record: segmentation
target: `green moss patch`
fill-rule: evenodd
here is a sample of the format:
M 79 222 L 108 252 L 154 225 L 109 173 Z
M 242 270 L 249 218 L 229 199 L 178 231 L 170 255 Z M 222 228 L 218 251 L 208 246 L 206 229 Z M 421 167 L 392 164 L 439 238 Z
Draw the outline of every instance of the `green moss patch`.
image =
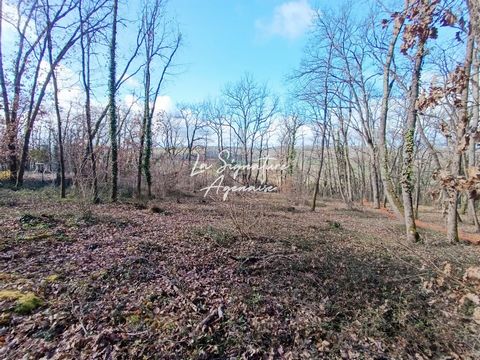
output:
M 31 292 L 24 293 L 20 291 L 16 290 L 0 290 L 0 300 L 11 301 L 15 301 L 15 306 L 14 311 L 18 314 L 28 314 L 32 312 L 40 306 L 44 305 L 44 301 L 33 293 Z
M 23 293 L 17 290 L 1 290 L 0 293 L 0 300 L 4 300 L 11 301 L 16 300 L 22 296 L 23 294 Z
M 19 314 L 28 314 L 32 312 L 39 307 L 43 305 L 44 305 L 44 301 L 33 293 L 30 292 L 23 295 L 19 298 L 17 299 L 16 304 L 14 311 Z
M 48 229 L 54 227 L 56 224 L 56 222 L 52 215 L 47 215 L 43 214 L 39 216 L 30 214 L 27 213 L 20 217 L 19 221 L 23 229 Z
M 45 279 L 46 282 L 49 283 L 58 282 L 60 280 L 60 276 L 57 274 L 54 274 L 47 276 Z

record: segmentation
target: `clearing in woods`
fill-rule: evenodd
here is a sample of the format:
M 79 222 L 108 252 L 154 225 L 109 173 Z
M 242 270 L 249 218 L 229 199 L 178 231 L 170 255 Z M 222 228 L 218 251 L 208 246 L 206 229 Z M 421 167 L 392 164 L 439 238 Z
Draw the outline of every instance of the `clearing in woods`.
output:
M 0 226 L 2 230 L 0 246 L 0 337 L 1 357 L 15 359 L 27 354 L 33 358 L 45 357 L 202 359 L 323 358 L 479 358 L 477 283 L 464 278 L 465 269 L 478 265 L 480 248 L 467 243 L 448 245 L 440 232 L 422 231 L 423 244 L 409 244 L 404 241 L 404 228 L 386 214 L 368 208 L 348 210 L 339 202 L 323 201 L 314 214 L 303 204 L 285 200 L 276 195 L 232 196 L 228 203 L 194 196 L 156 202 L 89 205 L 70 199 L 59 202 L 50 192 L 13 191 L 0 189 Z

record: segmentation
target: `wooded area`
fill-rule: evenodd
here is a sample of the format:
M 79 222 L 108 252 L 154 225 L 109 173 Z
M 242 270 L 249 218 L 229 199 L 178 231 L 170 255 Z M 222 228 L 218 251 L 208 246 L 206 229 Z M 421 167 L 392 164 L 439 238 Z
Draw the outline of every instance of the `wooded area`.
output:
M 181 74 L 178 57 L 186 43 L 181 28 L 169 11 L 174 1 L 142 0 L 139 17 L 127 18 L 129 2 L 116 0 L 0 0 L 0 137 L 0 222 L 4 239 L 0 240 L 0 355 L 6 358 L 162 358 L 183 359 L 416 358 L 474 359 L 480 357 L 480 311 L 479 222 L 480 172 L 477 146 L 480 142 L 480 3 L 475 0 L 407 0 L 393 4 L 366 1 L 364 12 L 351 3 L 316 9 L 301 59 L 285 76 L 288 94 L 277 94 L 268 83 L 247 72 L 235 76 L 218 94 L 196 102 L 178 102 L 168 110 L 158 101 Z

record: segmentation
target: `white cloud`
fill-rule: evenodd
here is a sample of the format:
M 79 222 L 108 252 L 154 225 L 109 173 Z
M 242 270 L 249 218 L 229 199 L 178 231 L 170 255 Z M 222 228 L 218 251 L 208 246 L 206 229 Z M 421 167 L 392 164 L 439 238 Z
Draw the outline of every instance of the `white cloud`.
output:
M 56 68 L 55 72 L 57 80 L 58 90 L 58 98 L 60 107 L 69 108 L 72 103 L 84 102 L 84 93 L 83 89 L 80 85 L 78 73 L 67 66 L 60 63 Z M 39 84 L 43 84 L 45 82 L 47 75 L 50 71 L 50 63 L 42 59 L 40 66 L 40 70 L 38 82 Z M 48 89 L 51 95 L 54 91 L 52 78 L 49 80 Z
M 2 17 L 2 41 L 5 45 L 10 46 L 14 46 L 16 39 L 17 41 L 19 36 L 18 32 L 13 24 L 17 24 L 19 20 L 19 14 L 17 10 L 17 5 L 14 5 L 14 3 L 9 3 L 3 2 Z M 30 20 L 29 25 L 26 29 L 25 34 L 29 41 L 31 42 L 37 37 L 37 33 L 34 26 L 35 22 L 31 21 Z M 24 28 L 26 18 L 28 17 L 24 16 L 20 19 L 20 23 L 19 27 L 22 29 Z M 27 2 L 27 6 L 29 6 Z
M 155 105 L 155 114 L 158 114 L 164 111 L 168 113 L 173 113 L 175 110 L 175 106 L 173 101 L 170 96 L 160 96 L 156 98 Z M 143 100 L 139 99 L 139 97 L 132 94 L 126 94 L 123 98 L 123 103 L 128 107 L 132 107 L 133 112 L 143 112 Z
M 142 102 L 138 99 L 138 97 L 132 94 L 126 94 L 123 100 L 125 105 L 129 108 L 131 107 L 132 111 L 137 113 L 138 112 L 142 112 L 143 108 L 142 106 Z
M 137 88 L 141 88 L 142 84 L 134 77 L 128 77 L 125 83 L 129 86 L 135 89 Z
M 6 42 L 12 45 L 19 34 L 15 30 L 14 26 L 11 25 L 11 23 L 16 23 L 18 20 L 18 13 L 16 7 L 11 4 L 5 3 L 3 5 L 2 23 L 2 27 L 3 35 L 2 41 Z
M 175 109 L 175 105 L 170 96 L 164 95 L 166 96 L 158 96 L 155 102 L 155 109 L 156 113 L 163 111 L 167 112 L 168 113 L 173 113 Z
M 311 25 L 315 16 L 315 12 L 311 7 L 308 0 L 295 0 L 293 1 L 287 2 L 275 7 L 273 15 L 269 21 L 261 20 L 257 20 L 255 24 L 258 31 L 264 36 L 269 37 L 277 35 L 289 39 L 294 39 L 299 37 L 305 33 Z
M 83 89 L 79 84 L 79 77 L 77 73 L 68 67 L 62 64 L 59 64 L 56 69 L 57 82 L 59 88 L 59 92 L 58 96 L 60 105 L 64 107 L 68 106 L 73 102 L 84 101 L 84 93 Z

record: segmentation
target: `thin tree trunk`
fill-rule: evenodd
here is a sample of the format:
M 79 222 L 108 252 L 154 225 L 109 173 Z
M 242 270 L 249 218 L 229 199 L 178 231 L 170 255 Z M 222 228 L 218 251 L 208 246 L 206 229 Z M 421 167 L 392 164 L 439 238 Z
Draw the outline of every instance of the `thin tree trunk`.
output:
M 315 183 L 314 192 L 312 202 L 311 211 L 315 211 L 316 207 L 316 202 L 319 190 L 319 187 L 322 169 L 323 168 L 324 154 L 325 139 L 326 131 L 326 121 L 324 117 L 325 124 L 324 122 L 324 124 L 322 132 L 322 138 L 320 152 L 320 160 L 316 178 Z M 325 112 L 326 114 L 326 110 L 325 108 Z
M 57 121 L 58 141 L 60 173 L 60 194 L 61 198 L 65 198 L 65 192 L 66 188 L 65 179 L 65 172 L 64 149 L 62 135 L 62 122 L 59 103 L 58 94 L 58 85 L 56 76 L 55 71 L 55 67 L 53 63 L 51 29 L 48 27 L 47 34 L 48 50 L 50 70 L 52 74 L 53 89 L 54 101 L 54 105 Z
M 464 67 L 466 82 L 462 91 L 459 115 L 459 122 L 456 128 L 456 138 L 453 157 L 451 164 L 451 175 L 455 178 L 460 175 L 462 153 L 466 149 L 458 145 L 463 142 L 468 124 L 468 97 L 469 83 L 471 71 L 471 66 L 473 53 L 474 37 L 472 31 L 471 22 L 470 24 L 466 50 L 466 54 Z M 454 243 L 459 242 L 458 231 L 458 214 L 457 210 L 458 194 L 458 189 L 454 186 L 447 189 L 449 196 L 447 222 L 447 238 L 449 242 Z
M 391 90 L 393 86 L 393 81 L 390 81 L 390 70 L 392 61 L 394 56 L 395 46 L 404 22 L 404 17 L 396 17 L 393 31 L 383 69 L 383 94 L 381 106 L 379 133 L 379 151 L 381 175 L 382 182 L 385 195 L 396 216 L 400 221 L 404 222 L 404 212 L 403 205 L 400 198 L 398 197 L 392 180 L 390 174 L 388 163 L 388 155 L 386 143 L 386 129 L 388 114 L 389 99 Z
M 409 98 L 409 106 L 404 136 L 403 153 L 403 161 L 402 176 L 401 180 L 405 222 L 407 238 L 408 241 L 415 242 L 419 240 L 419 235 L 417 231 L 414 216 L 412 197 L 413 183 L 413 178 L 414 144 L 415 130 L 417 118 L 417 101 L 419 90 L 419 84 L 424 54 L 425 41 L 421 37 L 418 42 L 414 63 Z
M 113 19 L 111 39 L 110 50 L 109 88 L 110 103 L 109 107 L 110 117 L 110 133 L 111 151 L 112 171 L 111 200 L 116 203 L 118 194 L 118 159 L 117 136 L 117 124 L 116 101 L 116 50 L 117 42 L 116 38 L 117 34 L 117 22 L 118 0 L 113 0 Z
M 82 80 L 85 93 L 85 113 L 88 139 L 87 154 L 90 158 L 92 175 L 92 203 L 99 203 L 98 187 L 96 157 L 94 151 L 93 141 L 94 135 L 92 131 L 91 96 L 90 71 L 90 58 L 91 36 L 90 34 L 85 34 L 83 29 L 82 8 L 80 3 L 79 11 L 80 21 L 82 21 L 80 42 L 82 54 Z M 82 169 L 86 161 L 82 161 L 81 167 Z
M 10 105 L 8 99 L 8 92 L 6 86 L 6 82 L 3 63 L 3 44 L 2 40 L 3 28 L 3 21 L 0 21 L 0 85 L 2 93 L 3 106 L 6 130 L 7 148 L 8 153 L 7 153 L 10 175 L 10 181 L 12 184 L 15 182 L 17 173 L 17 133 L 18 129 L 17 128 L 16 119 L 10 116 Z M 3 14 L 3 0 L 0 0 L 0 14 Z
M 376 152 L 375 148 L 371 148 L 371 176 L 372 192 L 372 196 L 374 208 L 379 209 L 380 207 L 379 181 L 378 177 L 377 158 Z
M 418 166 L 418 170 L 417 175 L 415 187 L 414 210 L 414 215 L 415 219 L 419 219 L 419 208 L 420 194 L 422 169 L 422 164 L 421 162 Z
M 472 89 L 473 105 L 471 121 L 470 128 L 472 133 L 476 132 L 479 123 L 480 91 L 479 83 L 480 79 L 479 70 L 480 70 L 479 61 L 480 63 L 479 54 L 479 49 L 477 44 L 473 63 L 472 74 L 474 78 L 472 80 Z M 469 215 L 472 221 L 475 226 L 476 232 L 480 232 L 480 225 L 476 211 L 476 201 L 472 194 L 469 194 L 468 205 Z M 475 153 L 476 143 L 475 138 L 471 135 L 468 151 L 468 167 L 476 167 L 476 160 Z

